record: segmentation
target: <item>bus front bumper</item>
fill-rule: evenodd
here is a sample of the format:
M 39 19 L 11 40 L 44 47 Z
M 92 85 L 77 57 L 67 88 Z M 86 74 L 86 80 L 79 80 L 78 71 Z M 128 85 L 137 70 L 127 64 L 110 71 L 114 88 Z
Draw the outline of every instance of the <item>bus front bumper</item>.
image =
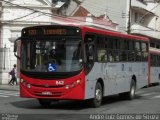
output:
M 21 83 L 20 86 L 20 97 L 29 98 L 35 98 L 39 99 L 39 98 L 61 100 L 84 100 L 84 89 L 82 85 L 80 84 L 73 87 L 69 87 L 69 88 L 66 86 L 54 88 L 50 88 L 35 86 L 29 85 L 31 86 L 25 86 L 25 85 Z

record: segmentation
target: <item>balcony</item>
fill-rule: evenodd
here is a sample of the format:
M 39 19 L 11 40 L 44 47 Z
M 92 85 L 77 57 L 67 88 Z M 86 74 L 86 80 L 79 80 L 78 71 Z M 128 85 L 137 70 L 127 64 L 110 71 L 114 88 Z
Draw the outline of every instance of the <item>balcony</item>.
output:
M 160 2 L 160 0 L 143 0 L 146 2 L 155 3 L 156 2 Z
M 143 14 L 148 14 L 155 15 L 155 11 L 151 11 L 151 10 L 153 7 L 153 5 L 157 5 L 158 4 L 154 4 L 150 3 L 152 4 L 146 4 L 148 3 L 143 0 L 143 2 L 139 0 L 132 0 L 131 2 L 131 6 L 132 10 L 134 10 Z
M 131 0 L 131 6 L 135 6 L 141 8 L 146 9 L 147 5 L 147 4 L 144 3 L 146 2 L 141 2 L 137 0 Z
M 138 34 L 146 36 L 150 36 L 151 37 L 156 38 L 156 33 L 153 29 L 143 26 L 139 24 L 134 24 L 132 25 L 131 26 L 131 33 L 134 34 Z

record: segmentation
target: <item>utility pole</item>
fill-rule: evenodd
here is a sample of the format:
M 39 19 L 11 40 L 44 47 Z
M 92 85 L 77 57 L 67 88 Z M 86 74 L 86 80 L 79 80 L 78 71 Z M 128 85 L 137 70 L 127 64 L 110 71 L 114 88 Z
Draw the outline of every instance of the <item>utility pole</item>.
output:
M 131 21 L 131 0 L 129 0 L 129 9 L 128 16 L 128 20 L 127 33 L 130 34 Z

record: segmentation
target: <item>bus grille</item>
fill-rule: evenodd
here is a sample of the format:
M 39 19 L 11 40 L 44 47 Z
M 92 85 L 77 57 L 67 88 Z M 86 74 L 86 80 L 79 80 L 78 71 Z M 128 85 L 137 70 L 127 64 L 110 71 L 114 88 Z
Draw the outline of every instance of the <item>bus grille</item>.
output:
M 41 85 L 33 85 L 32 83 L 32 86 L 37 87 L 41 87 L 45 88 L 43 87 L 48 88 L 60 88 L 65 86 L 63 85 L 55 86 L 51 86 L 47 85 L 49 86 Z

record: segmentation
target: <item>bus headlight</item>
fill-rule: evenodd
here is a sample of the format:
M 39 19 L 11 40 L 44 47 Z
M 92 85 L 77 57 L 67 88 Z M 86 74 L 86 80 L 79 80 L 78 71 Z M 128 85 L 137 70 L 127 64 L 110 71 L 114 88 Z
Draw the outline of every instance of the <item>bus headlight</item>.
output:
M 82 80 L 78 79 L 76 81 L 71 83 L 71 84 L 65 86 L 66 89 L 72 88 L 78 85 L 79 83 L 80 85 L 80 81 Z
M 80 79 L 79 79 L 76 81 L 78 85 L 80 83 Z
M 24 87 L 25 85 L 25 87 L 30 89 L 31 87 L 31 85 L 23 80 L 22 78 L 21 81 L 19 82 L 21 82 Z

